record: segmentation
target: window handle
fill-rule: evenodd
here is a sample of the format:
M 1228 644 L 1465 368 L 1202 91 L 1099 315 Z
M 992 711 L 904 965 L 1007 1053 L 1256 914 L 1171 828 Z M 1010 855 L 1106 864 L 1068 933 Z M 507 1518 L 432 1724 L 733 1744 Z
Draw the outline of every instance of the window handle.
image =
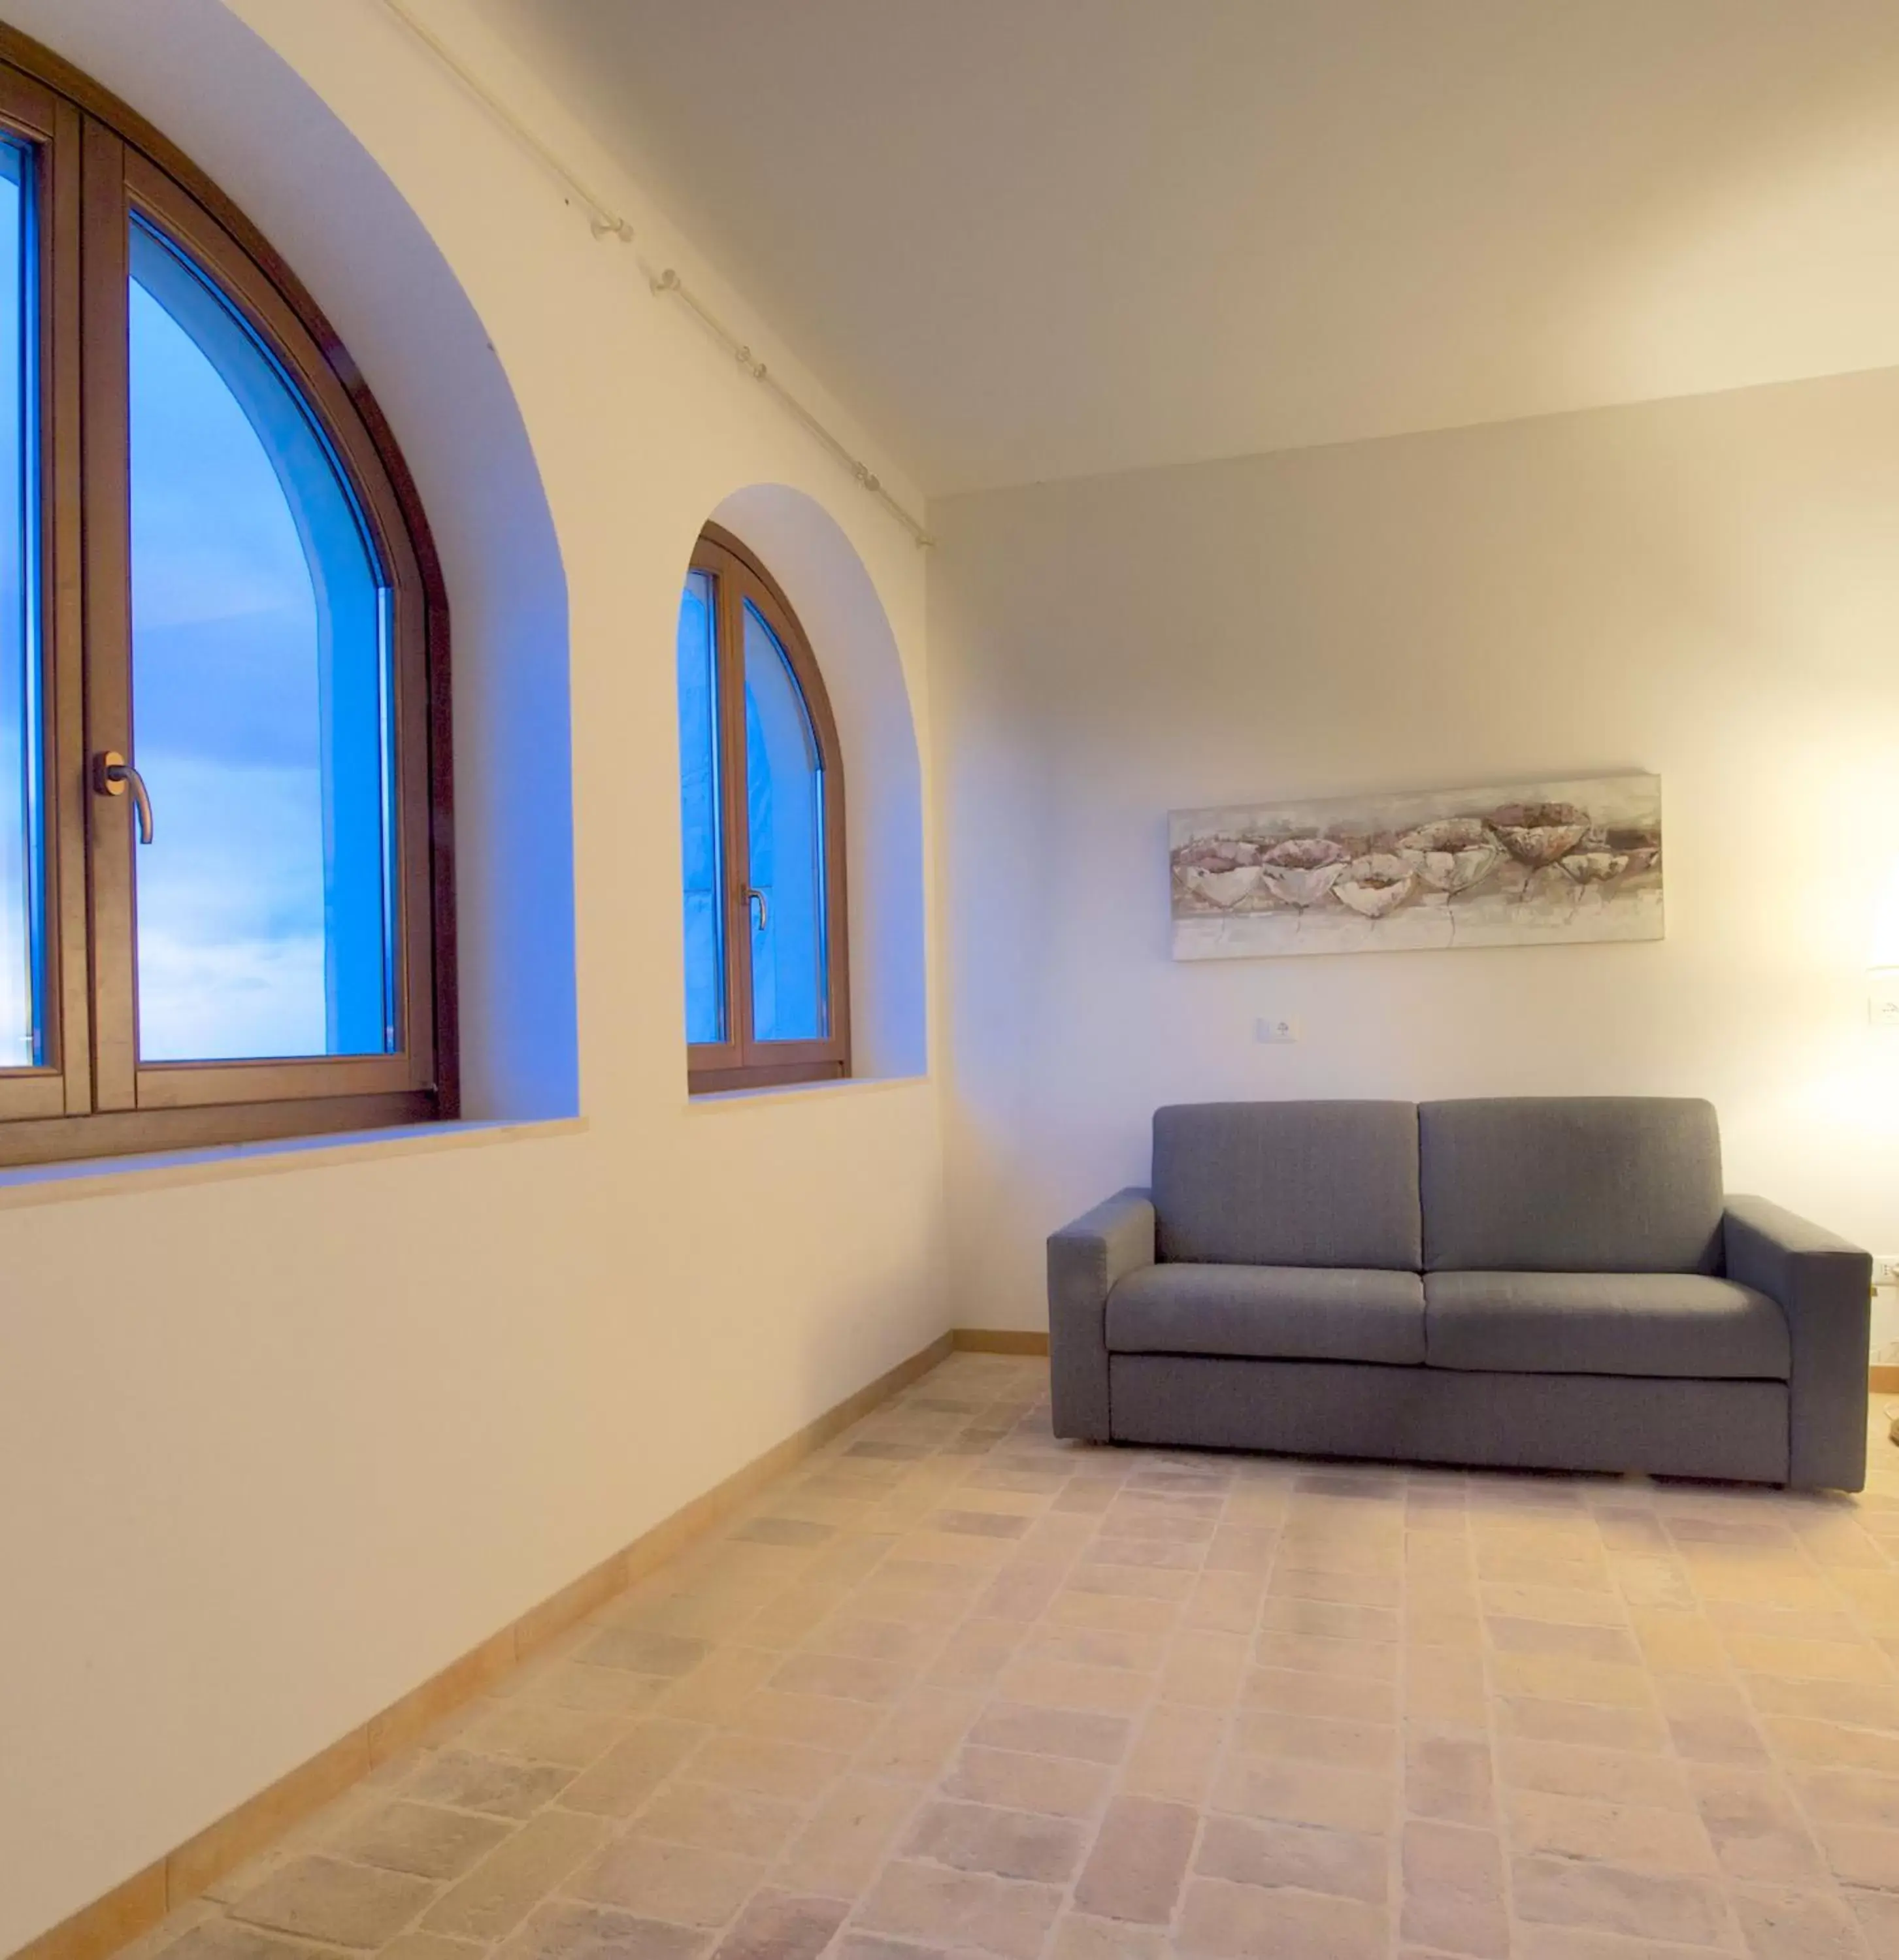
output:
M 747 902 L 750 911 L 755 930 L 762 933 L 768 929 L 769 907 L 767 894 L 754 887 L 747 887 L 746 893 Z
M 155 827 L 151 803 L 144 781 L 138 769 L 115 749 L 98 752 L 94 758 L 94 788 L 96 794 L 113 797 L 124 795 L 129 785 L 137 810 L 140 842 L 148 846 L 154 842 Z

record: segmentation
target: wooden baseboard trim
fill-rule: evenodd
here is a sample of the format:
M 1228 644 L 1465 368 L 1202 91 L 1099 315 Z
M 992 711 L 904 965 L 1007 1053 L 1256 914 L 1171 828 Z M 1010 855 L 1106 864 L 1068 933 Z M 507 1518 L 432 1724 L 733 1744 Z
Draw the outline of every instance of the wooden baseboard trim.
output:
M 946 1333 L 746 1465 L 308 1761 L 127 1881 L 20 1949 L 11 1960 L 104 1960 L 334 1798 L 377 1765 L 413 1744 L 442 1718 L 599 1605 L 658 1568 L 743 1507 L 760 1489 L 944 1360 L 961 1341 Z
M 958 1327 L 953 1331 L 951 1338 L 956 1350 L 1024 1356 L 1047 1356 L 1050 1350 L 1047 1332 L 1010 1329 L 990 1329 Z

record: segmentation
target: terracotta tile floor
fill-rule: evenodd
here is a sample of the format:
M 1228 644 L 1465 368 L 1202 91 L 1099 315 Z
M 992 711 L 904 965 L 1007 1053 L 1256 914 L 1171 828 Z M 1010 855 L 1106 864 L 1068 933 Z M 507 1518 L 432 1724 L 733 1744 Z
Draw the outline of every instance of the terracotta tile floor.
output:
M 1899 1953 L 1899 1452 L 1875 1431 L 1873 1491 L 1853 1500 L 1623 1479 L 1477 1474 L 1062 1446 L 1048 1435 L 1043 1363 L 961 1354 L 789 1476 L 735 1526 L 612 1604 L 487 1698 L 140 1945 L 180 1960 L 297 1960 L 339 1950 L 409 1960 L 923 1960 L 923 1956 L 1475 1956 L 1475 1960 L 1679 1960 L 1707 1949 L 1772 1960 Z

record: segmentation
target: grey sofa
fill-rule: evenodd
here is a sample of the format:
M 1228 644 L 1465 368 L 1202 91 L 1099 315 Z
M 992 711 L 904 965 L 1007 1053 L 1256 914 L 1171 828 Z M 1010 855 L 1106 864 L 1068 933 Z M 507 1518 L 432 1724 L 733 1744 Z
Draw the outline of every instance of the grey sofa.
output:
M 1660 1473 L 1853 1490 L 1864 1484 L 1871 1262 L 1867 1254 L 1760 1198 L 1723 1197 L 1716 1112 L 1700 1100 L 1585 1098 L 1209 1104 L 1161 1109 L 1154 1118 L 1152 1189 L 1126 1190 L 1050 1239 L 1049 1284 L 1054 1429 L 1063 1438 L 1498 1465 Z

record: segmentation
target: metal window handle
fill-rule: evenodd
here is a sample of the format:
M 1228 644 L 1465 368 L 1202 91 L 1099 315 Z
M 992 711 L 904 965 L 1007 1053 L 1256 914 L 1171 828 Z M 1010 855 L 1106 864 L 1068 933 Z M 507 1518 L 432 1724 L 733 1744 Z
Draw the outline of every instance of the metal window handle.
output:
M 151 803 L 144 781 L 138 769 L 119 752 L 110 749 L 96 755 L 94 759 L 94 787 L 96 794 L 115 797 L 124 795 L 129 786 L 136 808 L 141 845 L 149 846 L 154 842 L 155 827 Z
M 769 908 L 767 895 L 757 888 L 747 887 L 746 895 L 747 904 L 751 912 L 755 930 L 761 933 L 768 929 Z

